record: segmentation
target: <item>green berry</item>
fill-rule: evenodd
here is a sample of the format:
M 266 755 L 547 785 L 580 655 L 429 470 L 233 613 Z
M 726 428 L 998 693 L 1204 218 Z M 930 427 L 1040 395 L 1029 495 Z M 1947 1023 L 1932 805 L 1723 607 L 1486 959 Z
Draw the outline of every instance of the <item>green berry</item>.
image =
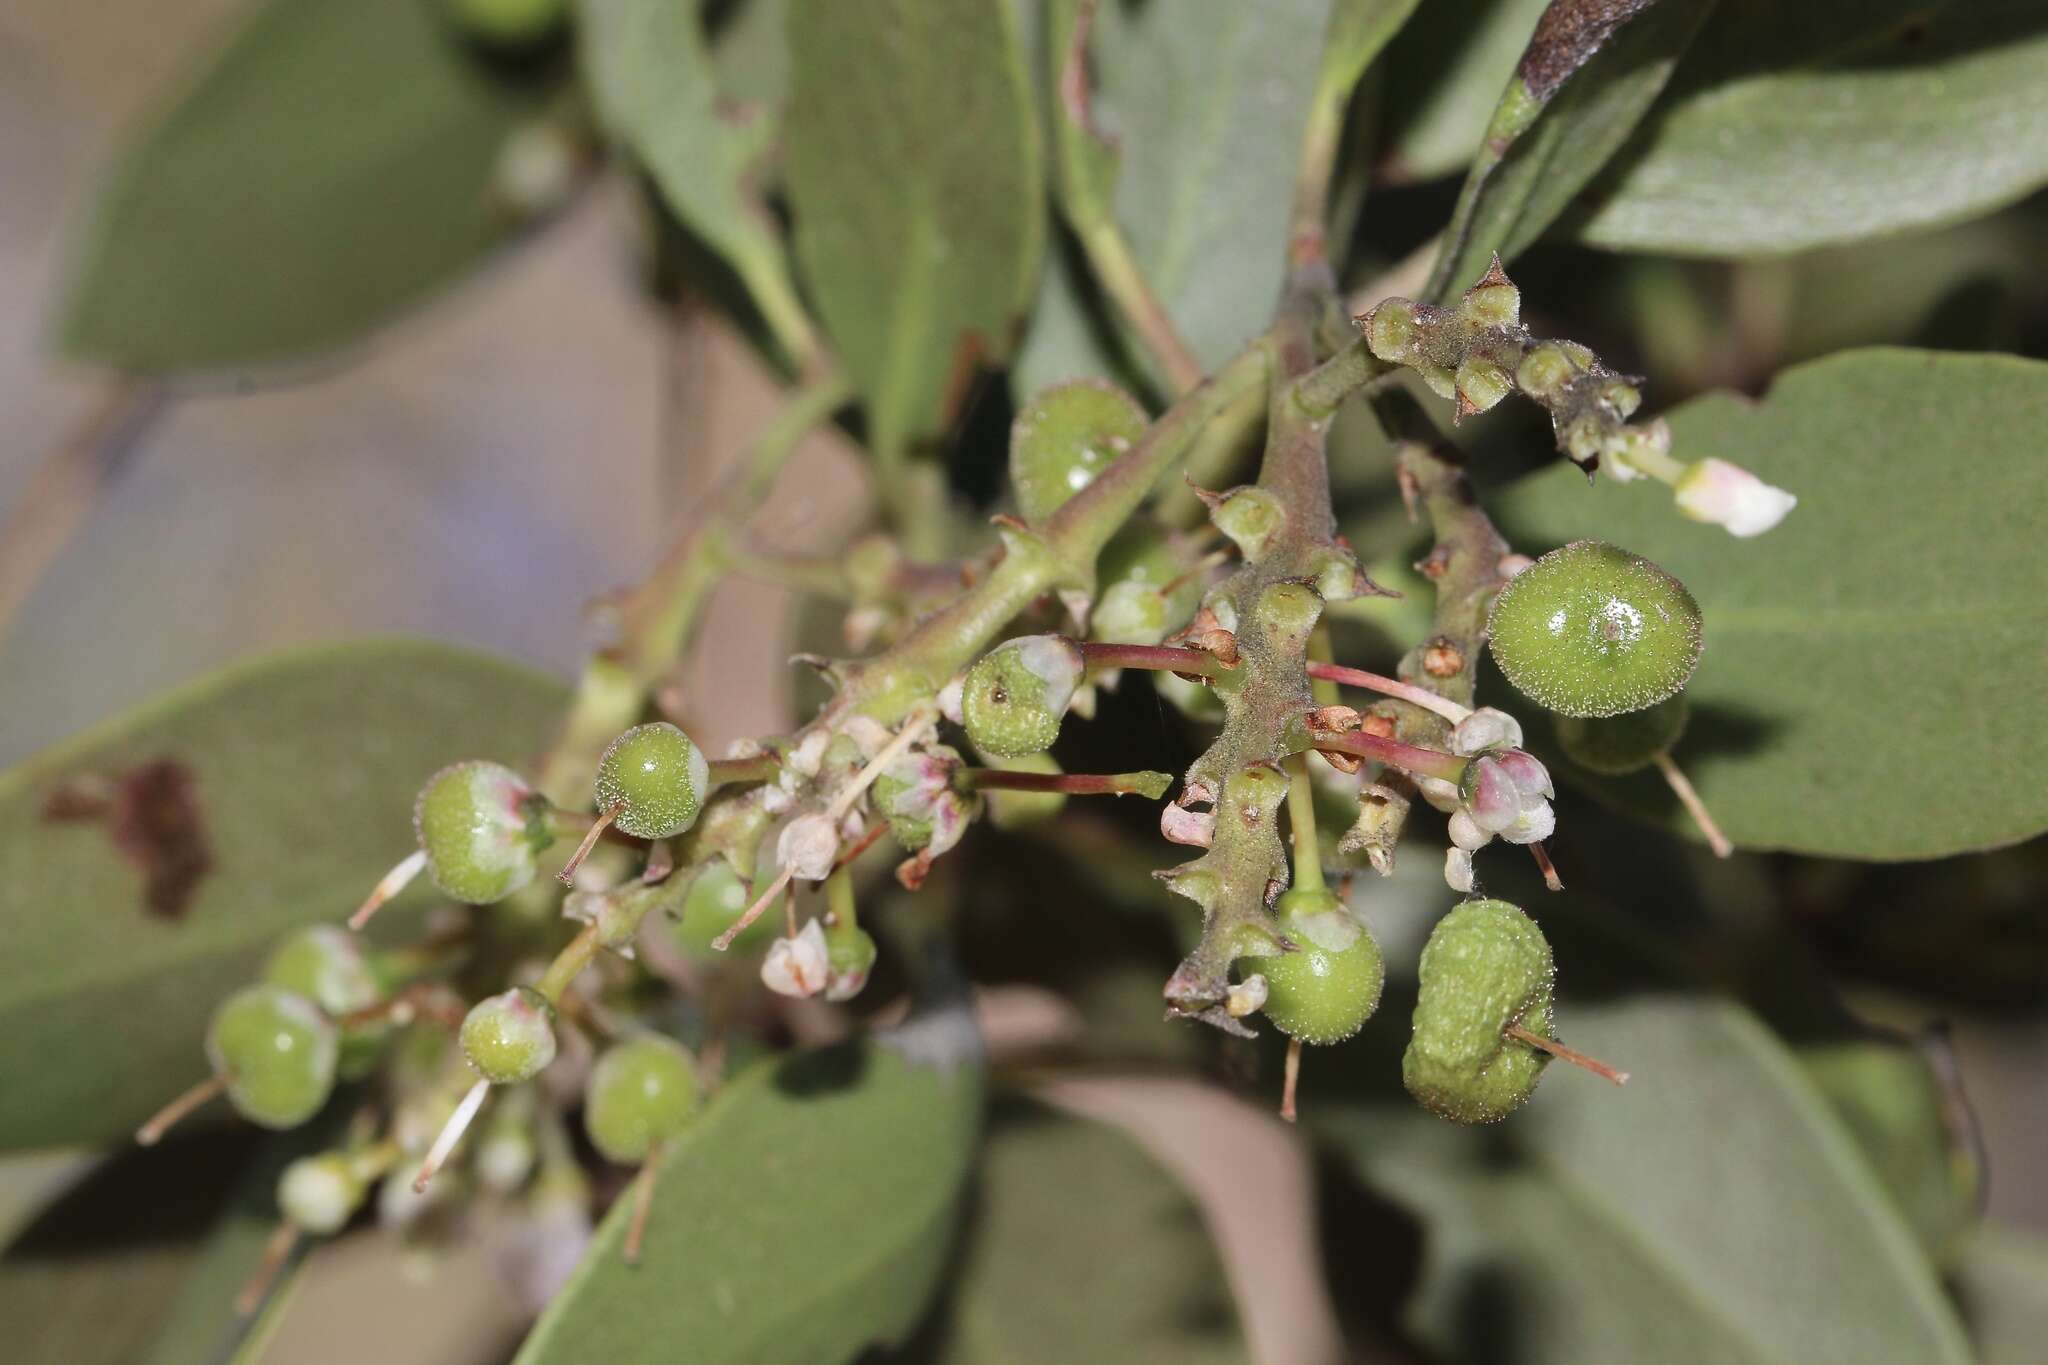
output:
M 1010 469 L 1019 509 L 1027 522 L 1041 523 L 1141 438 L 1149 423 L 1143 408 L 1128 394 L 1106 381 L 1085 379 L 1050 386 L 1034 395 L 1017 414 L 1011 430 Z
M 271 983 L 245 987 L 228 997 L 212 1015 L 205 1046 L 214 1073 L 227 1081 L 227 1095 L 238 1112 L 261 1126 L 277 1129 L 290 1128 L 312 1117 L 326 1101 L 335 1083 L 339 1046 L 336 1026 L 308 998 Z
M 1516 906 L 1497 900 L 1474 900 L 1457 906 L 1436 925 L 1420 958 L 1419 995 L 1413 1018 L 1413 1035 L 1403 1058 L 1403 1080 L 1410 1093 L 1428 1110 L 1461 1123 L 1485 1123 L 1500 1120 L 1531 1097 L 1548 1055 L 1505 1034 L 1512 1025 L 1543 1037 L 1550 1037 L 1554 971 L 1550 950 L 1538 926 Z
M 1165 529 L 1141 519 L 1129 523 L 1105 546 L 1097 562 L 1098 583 L 1103 584 L 1090 615 L 1090 638 L 1106 642 L 1155 645 L 1194 614 L 1204 590 L 1200 575 L 1189 572 L 1194 563 Z
M 1353 1036 L 1378 1007 L 1384 981 L 1384 959 L 1374 939 L 1330 891 L 1289 890 L 1280 897 L 1275 907 L 1282 932 L 1298 946 L 1295 952 L 1245 959 L 1247 969 L 1265 975 L 1268 991 L 1263 1011 L 1278 1030 L 1307 1044 L 1330 1045 Z
M 1643 769 L 1674 747 L 1682 736 L 1689 718 L 1689 705 L 1683 691 L 1653 706 L 1637 711 L 1604 718 L 1557 717 L 1555 729 L 1560 747 L 1573 763 L 1591 772 L 1607 775 L 1622 775 Z
M 340 1231 L 364 1200 L 368 1188 L 356 1174 L 351 1162 L 342 1153 L 330 1152 L 297 1159 L 286 1168 L 277 1187 L 277 1201 L 284 1218 L 308 1234 L 327 1235 Z
M 553 1060 L 556 1052 L 552 1006 L 545 996 L 530 987 L 519 986 L 479 1002 L 468 1013 L 459 1032 L 463 1051 L 472 1068 L 483 1078 L 499 1085 L 515 1084 L 533 1078 Z
M 690 1058 L 680 1044 L 664 1036 L 651 1033 L 610 1047 L 592 1066 L 586 1089 L 585 1125 L 593 1145 L 608 1160 L 625 1165 L 644 1161 L 655 1145 L 676 1138 L 690 1126 L 699 1105 L 699 1086 Z
M 872 936 L 855 926 L 850 933 L 835 931 L 828 934 L 828 966 L 826 998 L 832 1001 L 849 1000 L 858 995 L 864 987 L 878 958 L 878 948 Z
M 723 957 L 712 949 L 711 944 L 741 916 L 768 882 L 758 879 L 752 884 L 742 880 L 725 857 L 715 857 L 697 872 L 685 896 L 681 915 L 674 928 L 675 938 L 689 953 Z M 779 935 L 781 927 L 779 916 L 763 914 L 734 941 L 733 950 L 764 948 Z M 763 842 L 764 870 L 769 881 L 775 876 L 771 844 Z
M 962 696 L 962 709 L 966 731 L 978 747 L 999 758 L 1013 758 L 1046 750 L 1057 738 L 1062 717 L 1084 672 L 1084 659 L 1073 642 L 1051 634 L 1010 640 L 977 661 L 966 676 Z
M 661 839 L 680 833 L 694 825 L 708 786 L 708 767 L 702 752 L 681 729 L 667 722 L 654 722 L 629 728 L 610 743 L 600 761 L 596 783 L 596 802 L 600 811 L 618 810 L 613 822 L 620 831 L 638 838 Z
M 358 937 L 336 926 L 322 924 L 302 929 L 285 940 L 272 954 L 263 970 L 262 979 L 308 998 L 328 1014 L 337 1017 L 373 1007 L 383 999 L 384 991 L 361 949 Z
M 1579 541 L 1548 553 L 1510 580 L 1493 604 L 1489 622 L 1492 653 L 1510 682 L 1531 699 L 1559 714 L 1577 717 L 1606 717 L 1646 708 L 1677 693 L 1691 676 L 1703 650 L 1700 609 L 1682 582 L 1649 561 L 1602 542 Z
M 551 841 L 540 799 L 517 773 L 497 763 L 471 760 L 446 767 L 429 779 L 416 801 L 414 819 L 416 835 L 434 883 L 448 896 L 469 904 L 493 904 L 528 884 L 535 876 L 537 851 Z
M 467 32 L 491 45 L 509 48 L 531 47 L 552 36 L 566 22 L 569 0 L 447 0 L 450 11 Z

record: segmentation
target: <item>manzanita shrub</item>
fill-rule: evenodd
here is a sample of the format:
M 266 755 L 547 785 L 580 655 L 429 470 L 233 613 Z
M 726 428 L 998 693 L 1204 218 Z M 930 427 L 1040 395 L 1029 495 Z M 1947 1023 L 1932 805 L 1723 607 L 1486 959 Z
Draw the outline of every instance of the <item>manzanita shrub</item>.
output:
M 1322 1153 L 1324 1269 L 1357 1358 L 1381 1358 L 1391 1330 L 1455 1360 L 1933 1362 L 1975 1358 L 1943 1273 L 1960 1270 L 1981 1182 L 1949 1074 L 1844 1015 L 1822 976 L 1791 968 L 1808 1032 L 1776 1033 L 1707 982 L 1771 1008 L 1735 943 L 1671 908 L 1761 893 L 1769 850 L 1886 861 L 1982 851 L 2048 829 L 2041 674 L 2048 364 L 2004 354 L 1861 349 L 1662 410 L 1635 341 L 1558 334 L 1605 257 L 1527 296 L 1510 268 L 1541 237 L 1626 253 L 1734 256 L 1847 243 L 1996 211 L 2048 180 L 2048 22 L 2029 4 L 1713 0 L 735 0 L 269 0 L 116 172 L 62 323 L 68 350 L 148 380 L 269 367 L 344 346 L 567 199 L 607 155 L 644 200 L 664 264 L 718 300 L 787 383 L 783 406 L 671 556 L 607 615 L 615 633 L 570 689 L 474 654 L 389 642 L 250 665 L 0 777 L 11 961 L 0 964 L 0 1142 L 214 1149 L 230 1124 L 252 1174 L 163 1274 L 111 1269 L 122 1341 L 62 1359 L 259 1360 L 313 1244 L 346 1235 L 416 1252 L 492 1242 L 537 1318 L 519 1362 L 747 1362 L 1245 1359 L 1256 1283 L 1144 1155 L 1058 1106 L 1064 1080 L 1172 1070 L 1293 1123 Z M 798 661 L 817 699 L 782 732 L 709 746 L 663 689 L 720 578 L 783 580 L 815 598 Z M 862 534 L 794 561 L 758 549 L 746 528 L 802 437 L 835 422 L 865 445 L 876 499 Z M 989 1024 L 990 981 L 1065 991 L 1075 1024 L 1026 1047 Z M 33 1358 L 92 1297 L 36 1292 L 4 1316 Z M 206 173 L 227 147 L 254 174 L 246 200 Z M 1384 186 L 1465 171 L 1456 196 Z

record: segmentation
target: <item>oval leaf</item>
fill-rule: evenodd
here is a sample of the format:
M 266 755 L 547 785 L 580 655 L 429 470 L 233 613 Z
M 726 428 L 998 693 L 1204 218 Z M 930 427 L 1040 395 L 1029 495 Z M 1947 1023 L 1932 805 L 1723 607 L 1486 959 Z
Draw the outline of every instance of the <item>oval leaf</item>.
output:
M 259 7 L 214 64 L 125 155 L 106 189 L 61 322 L 60 345 L 74 356 L 140 372 L 192 371 L 300 357 L 354 341 L 474 261 L 515 224 L 490 201 L 489 184 L 505 135 L 540 108 L 534 83 L 497 73 L 459 42 L 432 5 L 419 0 L 273 0 Z
M 1044 234 L 1039 130 L 1025 77 L 1017 26 L 1006 0 L 791 0 L 788 27 L 794 87 L 787 123 L 787 185 L 794 210 L 797 253 L 843 363 L 865 397 L 876 450 L 895 455 L 948 426 L 976 366 L 1005 359 L 1036 280 Z
M 2048 734 L 2027 707 L 2041 693 L 2041 642 L 2048 630 L 2048 560 L 2037 552 L 2038 527 L 2048 522 L 2048 483 L 2040 478 L 2039 433 L 2048 427 L 2048 363 L 2011 357 L 1877 349 L 1848 352 L 1784 372 L 1762 401 L 1712 394 L 1671 412 L 1679 456 L 1732 458 L 1801 498 L 1779 527 L 1748 541 L 1680 518 L 1661 484 L 1602 481 L 1590 491 L 1577 469 L 1558 466 L 1519 483 L 1492 502 L 1513 543 L 1533 552 L 1587 535 L 1615 542 L 1664 566 L 1686 582 L 1704 609 L 1706 652 L 1690 686 L 1692 724 L 1675 755 L 1731 838 L 1741 846 L 1885 860 L 1931 858 L 2013 842 L 2048 830 Z M 1690 832 L 1655 771 L 1586 783 L 1618 806 Z
M 694 1365 L 827 1365 L 851 1360 L 871 1343 L 901 1339 L 921 1316 L 946 1262 L 981 1114 L 981 1077 L 975 1063 L 917 1061 L 902 1047 L 913 1030 L 959 1029 L 970 1043 L 972 1024 L 964 1011 L 915 1020 L 898 1033 L 761 1065 L 730 1083 L 695 1129 L 662 1161 L 639 1265 L 627 1265 L 620 1255 L 634 1200 L 622 1197 L 600 1227 L 581 1265 L 533 1330 L 515 1365 L 635 1365 L 672 1361 L 681 1350 Z
M 0 1147 L 115 1141 L 205 1072 L 200 1038 L 219 998 L 248 979 L 280 936 L 300 924 L 341 920 L 411 844 L 411 802 L 427 775 L 443 764 L 470 756 L 522 762 L 567 699 L 561 684 L 512 663 L 429 642 L 380 641 L 292 654 L 234 668 L 33 759 L 0 777 L 0 858 L 12 871 L 0 884 L 0 928 L 10 947 L 0 958 L 0 1076 L 7 1077 L 7 1103 L 0 1106 Z M 371 934 L 398 932 L 431 900 L 418 886 Z M 133 805 L 125 818 L 109 802 Z
M 1454 1359 L 1494 1358 L 1505 1341 L 1523 1365 L 1577 1365 L 1589 1361 L 1655 1361 L 1663 1365 L 1741 1365 L 1748 1362 L 1856 1361 L 1861 1365 L 1967 1365 L 1971 1353 L 1930 1266 L 1862 1157 L 1785 1049 L 1746 1012 L 1720 1003 L 1668 998 L 1560 1013 L 1568 1042 L 1634 1072 L 1622 1091 L 1554 1065 L 1528 1108 L 1494 1129 L 1460 1130 L 1412 1109 L 1309 1115 L 1338 1138 L 1360 1177 L 1425 1223 L 1425 1265 L 1411 1313 L 1417 1332 Z
M 2015 201 L 2048 180 L 2048 25 L 2033 0 L 1811 0 L 1798 4 L 1724 2 L 1637 139 L 1587 196 L 1587 217 L 1577 234 L 1594 245 L 1617 250 L 1730 256 L 1790 251 L 1952 221 Z

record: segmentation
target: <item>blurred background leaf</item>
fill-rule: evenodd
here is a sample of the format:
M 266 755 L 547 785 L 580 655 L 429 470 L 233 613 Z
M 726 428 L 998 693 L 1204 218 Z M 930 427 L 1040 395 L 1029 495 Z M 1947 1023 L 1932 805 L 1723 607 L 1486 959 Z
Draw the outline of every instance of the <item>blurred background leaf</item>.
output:
M 0 1108 L 0 1148 L 123 1141 L 148 1114 L 205 1074 L 202 1034 L 217 1001 L 248 979 L 287 929 L 345 917 L 376 879 L 412 847 L 409 811 L 424 777 L 443 764 L 472 756 L 522 763 L 558 716 L 567 691 L 554 680 L 488 656 L 425 642 L 373 641 L 269 658 L 241 665 L 38 756 L 0 777 L 0 854 L 15 871 L 0 886 L 0 923 L 12 948 L 0 962 L 0 1074 L 8 1078 L 8 1103 Z M 45 804 L 78 779 L 114 779 L 160 759 L 186 766 L 210 865 L 175 912 L 149 910 L 139 865 L 116 847 L 105 820 L 52 823 Z M 421 884 L 371 936 L 402 932 L 432 900 Z
M 218 57 L 129 149 L 104 189 L 59 322 L 59 343 L 67 354 L 129 371 L 163 375 L 302 359 L 356 342 L 471 265 L 516 226 L 516 218 L 491 198 L 492 175 L 506 137 L 539 111 L 548 83 L 534 72 L 507 69 L 465 45 L 429 0 L 264 0 Z

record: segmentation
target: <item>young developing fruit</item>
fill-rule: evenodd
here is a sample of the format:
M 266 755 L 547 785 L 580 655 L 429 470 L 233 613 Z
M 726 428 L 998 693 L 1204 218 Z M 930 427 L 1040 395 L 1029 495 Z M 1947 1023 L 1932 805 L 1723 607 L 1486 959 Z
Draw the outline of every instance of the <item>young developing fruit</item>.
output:
M 1681 692 L 1649 708 L 1612 717 L 1600 718 L 1557 717 L 1555 728 L 1560 748 L 1572 762 L 1591 772 L 1607 775 L 1622 775 L 1644 769 L 1675 747 L 1686 729 L 1689 707 L 1685 694 Z
M 1331 891 L 1294 889 L 1282 894 L 1275 907 L 1282 932 L 1299 947 L 1293 952 L 1245 960 L 1245 970 L 1264 974 L 1268 987 L 1263 1012 L 1281 1032 L 1304 1043 L 1325 1045 L 1343 1041 L 1356 1033 L 1378 1006 L 1384 982 L 1384 959 L 1374 939 Z
M 878 947 L 870 934 L 856 927 L 850 933 L 832 932 L 828 934 L 828 971 L 825 997 L 828 1001 L 841 1002 L 855 998 L 864 989 L 878 956 Z
M 593 1145 L 607 1160 L 625 1165 L 644 1161 L 655 1146 L 681 1135 L 695 1118 L 701 1094 L 690 1058 L 680 1044 L 659 1034 L 649 1034 L 615 1045 L 598 1058 L 589 1075 L 586 1090 L 585 1125 Z
M 1512 1026 L 1546 1038 L 1550 1036 L 1554 970 L 1550 950 L 1539 928 L 1519 908 L 1499 900 L 1474 900 L 1459 905 L 1437 923 L 1420 958 L 1418 1002 L 1413 1017 L 1413 1035 L 1403 1058 L 1403 1080 L 1411 1095 L 1427 1109 L 1460 1123 L 1490 1123 L 1505 1117 L 1532 1095 L 1548 1055 L 1506 1034 Z
M 764 841 L 762 865 L 753 884 L 743 881 L 724 857 L 716 857 L 699 870 L 686 893 L 682 912 L 673 929 L 677 942 L 694 955 L 723 958 L 710 946 L 750 907 L 758 888 L 765 888 L 776 874 L 771 845 Z M 736 950 L 765 948 L 782 930 L 776 916 L 763 915 L 739 935 L 730 948 Z
M 557 1050 L 552 1024 L 554 1009 L 545 996 L 530 987 L 519 986 L 479 1002 L 467 1014 L 459 1032 L 463 1051 L 472 1068 L 484 1079 L 499 1085 L 515 1084 L 533 1078 L 552 1061 Z
M 1148 424 L 1144 410 L 1126 392 L 1102 380 L 1083 379 L 1051 386 L 1034 394 L 1018 413 L 1011 428 L 1010 469 L 1019 509 L 1027 523 L 1039 524 L 1093 480 L 1100 471 L 1130 448 L 1143 434 Z
M 323 1106 L 334 1086 L 339 1048 L 336 1026 L 308 999 L 274 984 L 259 984 L 243 988 L 226 998 L 214 1013 L 206 1039 L 206 1049 L 214 1074 L 226 1081 L 227 1095 L 238 1112 L 261 1126 L 277 1129 L 290 1128 L 312 1117 Z
M 495 903 L 528 884 L 535 874 L 536 853 L 553 841 L 543 802 L 515 772 L 497 763 L 471 760 L 446 767 L 431 777 L 417 799 L 414 815 L 416 836 L 434 882 L 448 896 L 471 905 Z
M 373 1007 L 383 999 L 383 990 L 356 937 L 333 925 L 313 925 L 290 936 L 270 955 L 261 979 L 309 999 L 329 1015 L 338 1017 Z
M 1646 708 L 1677 693 L 1690 678 L 1702 651 L 1700 610 L 1690 593 L 1676 578 L 1649 561 L 1602 542 L 1579 541 L 1548 553 L 1507 583 L 1491 608 L 1489 627 L 1493 655 L 1513 686 L 1551 711 L 1574 717 L 1606 717 Z
M 666 722 L 654 722 L 629 728 L 610 743 L 601 759 L 596 782 L 596 802 L 600 811 L 618 810 L 613 822 L 625 834 L 647 839 L 666 838 L 687 830 L 696 821 L 708 784 L 708 767 L 702 752 L 680 728 Z
M 277 1189 L 277 1201 L 284 1218 L 303 1231 L 317 1235 L 330 1235 L 341 1230 L 365 1198 L 367 1188 L 346 1156 L 335 1151 L 297 1159 L 285 1169 Z
M 1052 634 L 1015 638 L 983 656 L 967 673 L 962 694 L 962 711 L 966 732 L 978 747 L 999 758 L 1012 758 L 1049 749 L 1059 733 L 1061 721 L 1086 666 L 1078 648 L 1066 638 Z

